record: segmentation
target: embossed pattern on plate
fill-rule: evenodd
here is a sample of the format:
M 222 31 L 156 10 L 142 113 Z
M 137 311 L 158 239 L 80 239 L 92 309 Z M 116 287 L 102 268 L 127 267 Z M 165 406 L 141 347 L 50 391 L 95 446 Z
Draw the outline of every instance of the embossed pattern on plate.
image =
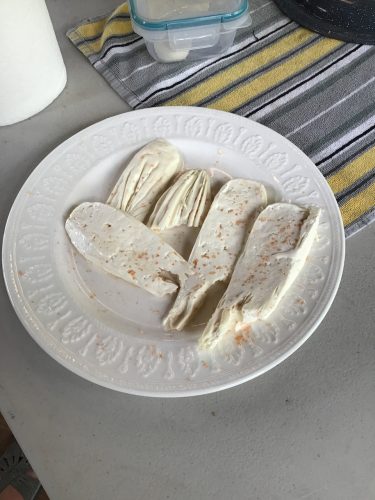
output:
M 5 231 L 3 249 L 3 268 L 8 291 L 15 310 L 26 328 L 38 344 L 56 360 L 75 373 L 94 382 L 119 391 L 152 396 L 187 396 L 211 392 L 230 387 L 258 376 L 278 364 L 298 348 L 313 332 L 329 309 L 337 290 L 343 269 L 345 241 L 341 218 L 334 196 L 320 172 L 300 150 L 280 135 L 252 121 L 227 113 L 197 108 L 178 107 L 143 110 L 119 115 L 93 125 L 64 142 L 42 161 L 23 186 L 12 208 Z M 159 301 L 117 279 L 103 274 L 75 254 L 64 231 L 64 221 L 72 207 L 85 200 L 105 200 L 111 186 L 121 171 L 124 163 L 137 149 L 156 137 L 166 137 L 181 150 L 189 167 L 222 169 L 234 177 L 246 177 L 264 182 L 275 199 L 320 206 L 323 212 L 318 232 L 318 238 L 303 270 L 289 293 L 269 320 L 255 325 L 252 343 L 237 346 L 230 352 L 201 357 L 196 348 L 197 331 L 173 335 L 164 333 L 161 327 L 161 316 L 168 306 L 168 301 Z

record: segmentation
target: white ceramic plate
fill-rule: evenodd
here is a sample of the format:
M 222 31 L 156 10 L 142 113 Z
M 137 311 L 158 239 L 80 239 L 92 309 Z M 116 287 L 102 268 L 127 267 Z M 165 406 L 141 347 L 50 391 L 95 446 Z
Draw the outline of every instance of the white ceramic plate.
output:
M 3 269 L 10 298 L 20 319 L 35 341 L 57 361 L 80 376 L 107 387 L 125 392 L 150 396 L 185 396 L 207 393 L 234 386 L 262 374 L 289 356 L 312 334 L 327 312 L 337 291 L 343 268 L 345 243 L 342 223 L 335 199 L 327 183 L 312 162 L 289 141 L 267 128 L 249 120 L 227 113 L 197 108 L 177 107 L 144 110 L 123 114 L 100 122 L 82 131 L 66 141 L 45 158 L 26 181 L 13 206 L 6 226 L 3 249 Z M 307 205 L 319 205 L 323 211 L 317 239 L 303 271 L 278 309 L 266 323 L 259 323 L 254 330 L 254 343 L 238 346 L 229 352 L 202 359 L 195 348 L 200 328 L 190 333 L 166 334 L 161 327 L 161 318 L 168 305 L 168 299 L 158 299 L 95 268 L 74 252 L 64 230 L 64 222 L 72 207 L 84 201 L 104 201 L 127 160 L 142 146 L 156 137 L 166 137 L 181 150 L 189 167 L 220 169 L 235 177 L 246 177 L 264 182 L 275 200 L 285 200 Z

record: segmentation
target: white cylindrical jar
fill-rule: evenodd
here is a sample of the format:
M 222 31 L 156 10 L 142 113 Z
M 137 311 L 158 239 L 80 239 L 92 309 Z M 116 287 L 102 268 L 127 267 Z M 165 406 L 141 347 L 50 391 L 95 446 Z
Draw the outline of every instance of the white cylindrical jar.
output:
M 63 90 L 67 81 L 66 70 L 46 5 L 44 0 L 0 0 L 0 126 L 9 125 L 25 119 L 39 112 L 51 103 Z

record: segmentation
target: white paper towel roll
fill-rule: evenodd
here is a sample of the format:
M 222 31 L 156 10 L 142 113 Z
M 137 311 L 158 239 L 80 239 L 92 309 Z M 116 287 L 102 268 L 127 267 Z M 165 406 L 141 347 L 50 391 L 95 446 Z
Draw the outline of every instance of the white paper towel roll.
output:
M 66 70 L 56 38 L 46 5 L 44 0 L 0 0 L 0 126 L 12 124 L 25 119 L 37 113 L 46 107 L 61 93 L 66 83 Z

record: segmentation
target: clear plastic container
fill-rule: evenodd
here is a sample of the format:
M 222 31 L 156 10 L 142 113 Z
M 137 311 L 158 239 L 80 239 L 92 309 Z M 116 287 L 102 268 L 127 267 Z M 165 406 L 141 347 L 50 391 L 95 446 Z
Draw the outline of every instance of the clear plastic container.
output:
M 129 0 L 133 30 L 144 38 L 150 55 L 156 60 L 162 62 L 172 62 L 202 59 L 216 56 L 227 51 L 233 43 L 237 29 L 250 25 L 249 0 Z

